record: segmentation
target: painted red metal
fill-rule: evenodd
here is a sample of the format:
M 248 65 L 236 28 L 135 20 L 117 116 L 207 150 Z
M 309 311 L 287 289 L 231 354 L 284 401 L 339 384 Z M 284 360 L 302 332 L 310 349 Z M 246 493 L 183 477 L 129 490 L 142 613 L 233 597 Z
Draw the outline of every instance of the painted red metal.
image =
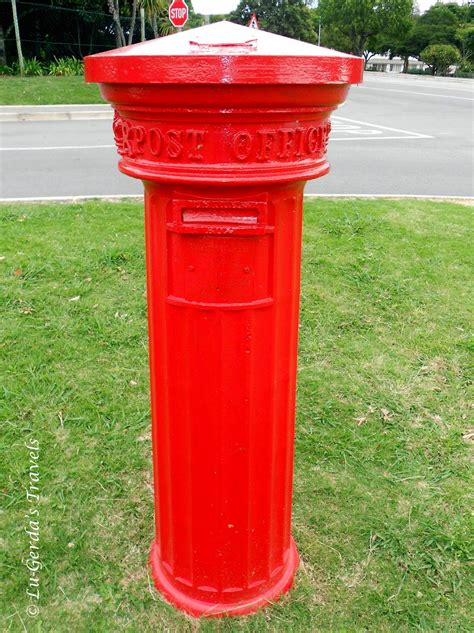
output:
M 350 83 L 361 82 L 363 60 L 230 23 L 219 23 L 85 59 L 86 79 L 100 83 L 103 97 L 115 107 L 114 131 L 122 173 L 144 180 L 156 525 L 151 561 L 155 584 L 171 603 L 196 616 L 249 614 L 289 590 L 299 557 L 290 534 L 301 239 L 302 199 L 305 180 L 323 175 L 330 169 L 326 160 L 330 113 L 345 100 Z

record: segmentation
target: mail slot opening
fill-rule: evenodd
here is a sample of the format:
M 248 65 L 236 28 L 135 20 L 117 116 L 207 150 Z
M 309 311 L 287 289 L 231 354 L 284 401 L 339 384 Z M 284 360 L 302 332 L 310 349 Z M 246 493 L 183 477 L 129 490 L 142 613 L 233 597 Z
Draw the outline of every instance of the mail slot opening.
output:
M 202 224 L 232 224 L 256 225 L 258 222 L 258 210 L 256 209 L 194 209 L 182 209 L 182 219 L 183 223 Z

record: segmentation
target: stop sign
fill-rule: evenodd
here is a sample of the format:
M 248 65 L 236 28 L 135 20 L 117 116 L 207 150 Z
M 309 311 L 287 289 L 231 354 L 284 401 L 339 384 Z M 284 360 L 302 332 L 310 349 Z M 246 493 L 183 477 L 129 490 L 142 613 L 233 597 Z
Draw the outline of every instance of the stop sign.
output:
M 184 0 L 173 0 L 169 7 L 169 17 L 170 21 L 175 27 L 179 28 L 183 26 L 187 22 L 188 18 L 188 7 Z

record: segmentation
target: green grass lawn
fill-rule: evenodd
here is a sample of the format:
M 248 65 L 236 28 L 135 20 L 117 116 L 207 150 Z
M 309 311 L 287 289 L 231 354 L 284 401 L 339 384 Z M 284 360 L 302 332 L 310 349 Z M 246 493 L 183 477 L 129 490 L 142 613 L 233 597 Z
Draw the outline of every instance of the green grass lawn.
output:
M 103 103 L 99 93 L 98 85 L 93 84 L 85 84 L 83 76 L 72 76 L 66 77 L 46 76 L 32 77 L 0 76 L 0 105 L 31 105 L 80 104 Z
M 472 270 L 472 209 L 445 202 L 319 200 L 306 203 L 304 235 L 293 531 L 303 560 L 293 591 L 279 603 L 248 618 L 194 622 L 167 605 L 153 589 L 146 561 L 153 532 L 142 210 L 140 204 L 92 202 L 70 205 L 1 205 L 0 257 L 2 340 L 0 344 L 3 516 L 3 630 L 70 632 L 203 632 L 438 631 L 469 631 L 469 459 L 472 437 L 468 392 L 468 366 Z M 31 509 L 38 509 L 40 527 L 39 616 L 27 616 L 29 571 L 25 566 L 31 538 L 24 532 Z M 39 442 L 40 503 L 28 502 L 24 489 L 30 485 L 28 441 Z

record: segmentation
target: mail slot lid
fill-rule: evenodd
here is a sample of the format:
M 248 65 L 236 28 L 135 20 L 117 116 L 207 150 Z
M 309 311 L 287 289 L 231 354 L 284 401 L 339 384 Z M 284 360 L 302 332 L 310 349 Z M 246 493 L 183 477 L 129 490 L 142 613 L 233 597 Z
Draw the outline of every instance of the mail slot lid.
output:
M 169 231 L 180 233 L 208 235 L 261 235 L 273 232 L 274 227 L 268 223 L 267 203 L 263 201 L 207 199 L 203 200 L 173 200 L 172 209 L 169 214 L 167 226 Z
M 197 304 L 210 307 L 233 307 L 259 304 L 271 301 L 273 260 L 273 226 L 268 223 L 268 210 L 266 201 L 225 200 L 208 199 L 202 200 L 173 200 L 167 223 L 168 233 L 167 243 L 168 253 L 168 297 L 172 302 Z

